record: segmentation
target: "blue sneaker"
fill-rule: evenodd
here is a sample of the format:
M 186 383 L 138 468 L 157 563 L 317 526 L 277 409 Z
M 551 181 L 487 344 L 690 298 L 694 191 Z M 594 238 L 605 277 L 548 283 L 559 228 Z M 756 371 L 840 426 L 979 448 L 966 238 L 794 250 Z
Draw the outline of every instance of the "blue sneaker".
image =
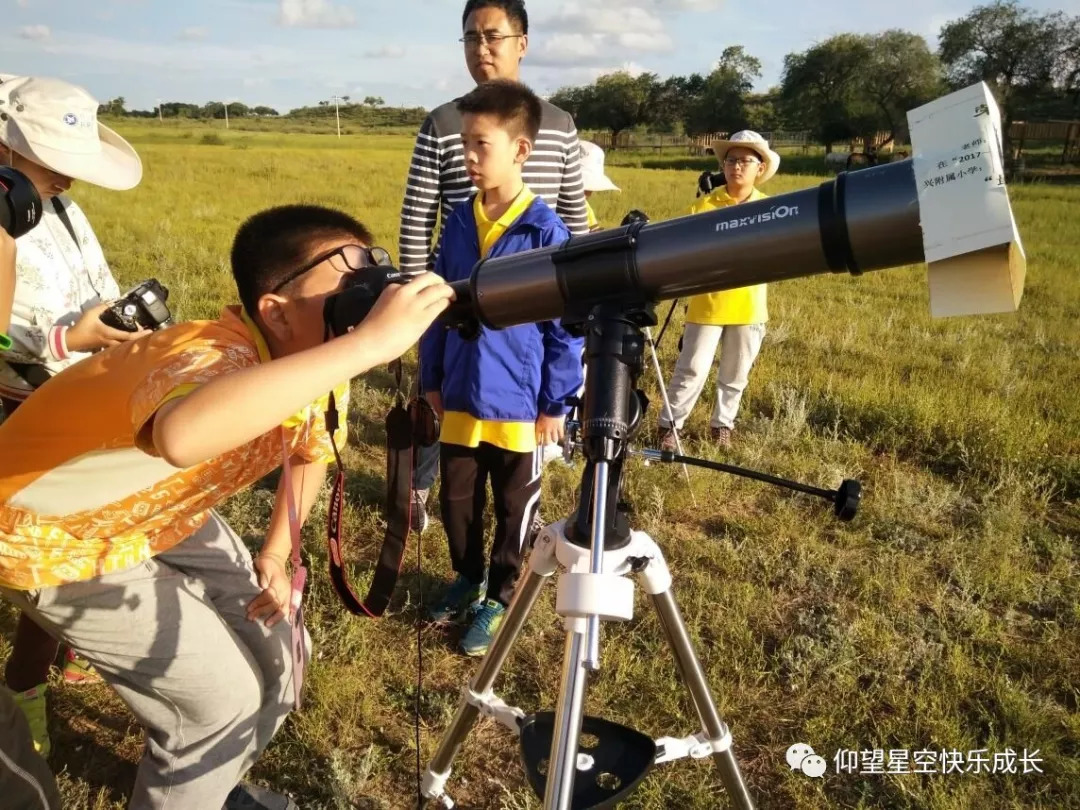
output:
M 445 623 L 454 621 L 469 615 L 481 606 L 485 596 L 487 587 L 486 582 L 474 584 L 459 574 L 455 580 L 447 589 L 442 597 L 428 613 L 428 620 L 435 623 Z
M 488 651 L 490 644 L 503 621 L 506 611 L 506 607 L 496 600 L 487 599 L 478 611 L 461 643 L 461 648 L 466 655 L 476 657 L 485 655 Z

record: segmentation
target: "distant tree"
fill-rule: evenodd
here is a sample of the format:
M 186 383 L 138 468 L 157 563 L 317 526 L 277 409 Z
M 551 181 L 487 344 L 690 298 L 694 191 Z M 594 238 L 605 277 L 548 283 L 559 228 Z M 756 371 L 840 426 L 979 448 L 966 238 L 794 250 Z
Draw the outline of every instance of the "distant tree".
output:
M 759 132 L 771 132 L 784 127 L 779 107 L 779 89 L 774 89 L 764 94 L 751 94 L 745 97 L 743 113 L 746 127 Z
M 368 106 L 375 107 L 382 107 L 385 103 L 383 97 L 373 96 L 366 96 L 363 103 Z
M 561 88 L 549 97 L 550 103 L 562 109 L 571 115 L 579 127 L 583 126 L 580 120 L 583 108 L 591 102 L 593 86 L 574 86 Z
M 755 80 L 761 76 L 761 61 L 745 52 L 742 46 L 731 46 L 725 49 L 714 70 L 705 79 L 701 91 L 687 104 L 684 119 L 684 128 L 689 135 L 696 135 L 740 128 L 746 123 L 745 98 L 752 88 Z
M 785 119 L 789 122 L 798 122 L 830 151 L 835 142 L 849 139 L 873 129 L 874 113 L 861 90 L 872 55 L 870 37 L 842 33 L 799 53 L 792 53 L 785 56 L 781 87 L 781 98 Z
M 255 115 L 260 117 L 267 116 L 271 116 L 275 117 L 279 116 L 279 112 L 275 109 L 265 106 L 260 105 L 253 108 L 251 112 Z
M 938 96 L 944 88 L 944 73 L 939 59 L 933 54 L 922 36 L 900 30 L 890 30 L 869 38 L 870 58 L 866 66 L 865 75 L 858 79 L 858 92 L 876 108 L 877 114 L 872 122 L 875 129 L 887 131 L 898 142 L 907 142 L 906 112 Z
M 1039 14 L 1013 0 L 998 0 L 994 3 L 977 7 L 965 16 L 943 25 L 939 37 L 939 56 L 946 69 L 948 81 L 956 88 L 984 80 L 993 90 L 1000 104 L 1006 138 L 1010 123 L 1026 115 L 1027 110 L 1036 106 L 1046 94 L 1076 92 L 1080 71 L 1080 22 L 1059 12 Z
M 98 114 L 108 115 L 121 116 L 126 114 L 126 101 L 123 96 L 119 96 L 98 107 Z
M 651 74 L 644 74 L 635 78 L 625 71 L 621 71 L 599 77 L 589 93 L 585 94 L 582 105 L 577 111 L 576 119 L 578 126 L 591 129 L 608 129 L 612 134 L 613 142 L 621 132 L 643 123 L 647 117 L 647 104 L 655 77 Z
M 688 77 L 676 76 L 670 77 L 662 82 L 654 81 L 647 104 L 645 122 L 653 131 L 668 133 L 682 129 L 688 106 L 695 101 L 705 87 L 705 79 L 697 73 Z

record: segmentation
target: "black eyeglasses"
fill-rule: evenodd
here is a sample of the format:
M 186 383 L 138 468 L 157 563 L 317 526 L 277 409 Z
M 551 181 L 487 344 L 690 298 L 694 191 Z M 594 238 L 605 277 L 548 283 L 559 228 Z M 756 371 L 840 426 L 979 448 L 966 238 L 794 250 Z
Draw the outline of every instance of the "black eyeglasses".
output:
M 336 256 L 341 256 L 347 269 L 342 271 L 335 263 L 330 264 L 338 272 L 347 275 L 372 265 L 385 266 L 392 266 L 392 262 L 388 251 L 380 247 L 374 247 L 368 248 L 353 244 L 347 244 L 320 255 L 303 267 L 290 274 L 271 291 L 275 294 L 285 286 L 320 264 Z
M 477 48 L 482 42 L 488 45 L 493 49 L 498 47 L 505 39 L 521 38 L 524 34 L 512 34 L 508 35 L 497 32 L 468 32 L 458 41 L 463 43 L 470 48 Z
M 761 160 L 754 158 L 744 157 L 742 158 L 727 158 L 724 160 L 724 164 L 730 167 L 741 166 L 745 168 L 753 166 L 762 162 Z

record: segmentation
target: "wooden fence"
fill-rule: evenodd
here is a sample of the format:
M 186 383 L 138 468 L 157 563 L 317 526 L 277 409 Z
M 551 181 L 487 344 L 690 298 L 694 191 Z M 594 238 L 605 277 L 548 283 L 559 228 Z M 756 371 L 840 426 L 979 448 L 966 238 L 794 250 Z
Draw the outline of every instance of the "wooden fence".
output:
M 1050 148 L 1055 149 L 1061 145 L 1060 164 L 1080 162 L 1080 121 L 1065 121 L 1051 120 L 1042 122 L 1013 122 L 1009 128 L 1010 156 L 1013 160 L 1022 160 L 1026 149 Z

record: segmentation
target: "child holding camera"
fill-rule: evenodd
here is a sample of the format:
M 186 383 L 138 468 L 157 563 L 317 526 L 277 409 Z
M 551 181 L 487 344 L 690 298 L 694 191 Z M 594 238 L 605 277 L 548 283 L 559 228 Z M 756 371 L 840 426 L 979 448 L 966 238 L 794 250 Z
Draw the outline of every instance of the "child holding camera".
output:
M 475 613 L 461 645 L 466 655 L 485 655 L 512 596 L 539 499 L 543 446 L 562 439 L 568 400 L 582 385 L 582 339 L 571 337 L 556 321 L 495 330 L 484 328 L 474 342 L 435 326 L 421 340 L 421 384 L 431 404 L 442 416 L 440 505 L 456 579 L 429 615 L 433 621 L 449 621 L 462 614 Z M 457 102 L 462 115 L 465 164 L 470 180 L 481 191 L 455 209 L 445 225 L 435 271 L 449 282 L 466 278 L 479 259 L 507 255 L 564 242 L 570 231 L 547 204 L 524 184 L 521 172 L 537 138 L 542 111 L 540 100 L 526 87 L 511 80 L 495 80 L 480 85 Z M 491 479 L 496 527 L 485 577 L 484 520 L 487 479 Z
M 347 380 L 400 357 L 447 306 L 454 293 L 432 273 L 386 289 L 363 322 L 347 335 L 325 341 L 325 299 L 344 288 L 348 276 L 373 262 L 370 233 L 342 212 L 313 206 L 288 206 L 259 213 L 242 225 L 233 244 L 232 269 L 242 306 L 227 307 L 218 320 L 182 323 L 96 354 L 58 374 L 26 401 L 0 429 L 4 475 L 0 480 L 0 593 L 56 637 L 81 650 L 145 728 L 147 740 L 129 806 L 284 810 L 297 806 L 285 796 L 238 783 L 283 722 L 294 702 L 294 654 L 303 644 L 303 634 L 285 621 L 291 602 L 290 555 L 299 553 L 299 530 L 325 478 L 326 464 L 334 457 L 322 402 L 332 390 L 342 417 L 335 441 L 344 442 Z M 284 465 L 265 541 L 254 560 L 238 535 L 213 511 L 220 502 Z M 64 419 L 74 406 L 96 419 Z
M 0 341 L 0 407 L 6 420 L 25 399 L 53 375 L 106 346 L 137 339 L 147 332 L 124 332 L 104 324 L 99 317 L 119 291 L 90 224 L 78 205 L 64 194 L 77 179 L 110 189 L 129 189 L 140 183 L 142 165 L 132 146 L 110 129 L 97 123 L 97 101 L 79 87 L 55 79 L 5 76 L 0 82 L 0 101 L 6 113 L 0 121 L 0 163 L 19 170 L 34 186 L 43 204 L 42 219 L 33 230 L 20 236 L 6 339 Z M 21 616 L 5 673 L 6 682 L 28 718 L 38 751 L 47 757 L 50 747 L 47 726 L 47 674 L 59 650 L 56 642 L 27 618 Z M 96 677 L 86 661 L 68 649 L 64 671 L 65 681 L 76 682 Z

